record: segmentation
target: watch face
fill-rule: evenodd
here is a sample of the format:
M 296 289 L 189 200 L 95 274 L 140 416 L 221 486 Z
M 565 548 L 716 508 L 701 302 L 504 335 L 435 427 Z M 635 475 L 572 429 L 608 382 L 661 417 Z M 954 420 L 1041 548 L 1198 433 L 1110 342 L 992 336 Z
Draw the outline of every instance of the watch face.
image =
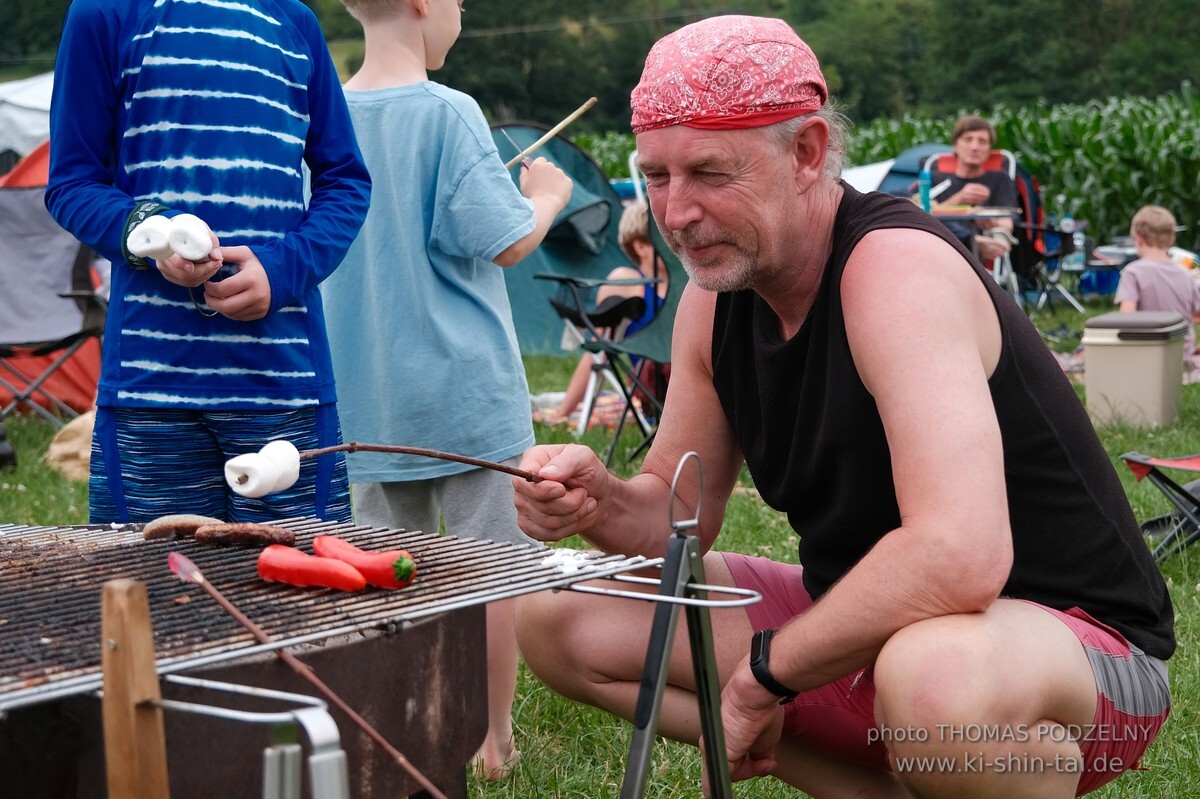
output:
M 771 630 L 761 630 L 756 632 L 752 639 L 750 654 L 750 660 L 751 664 L 759 664 L 764 661 L 768 642 L 771 634 Z

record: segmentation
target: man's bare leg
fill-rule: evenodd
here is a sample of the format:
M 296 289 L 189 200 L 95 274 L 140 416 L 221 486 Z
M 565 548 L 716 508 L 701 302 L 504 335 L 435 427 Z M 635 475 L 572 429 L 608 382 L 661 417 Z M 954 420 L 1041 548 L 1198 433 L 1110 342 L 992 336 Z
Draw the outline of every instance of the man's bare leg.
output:
M 642 677 L 654 605 L 649 602 L 581 594 L 544 592 L 519 598 L 515 618 L 519 644 L 526 663 L 543 682 L 565 697 L 601 708 L 625 719 L 631 719 Z M 864 799 L 895 799 L 906 796 L 892 774 L 820 755 L 790 741 L 780 749 L 781 765 L 774 775 L 814 797 L 860 797 Z M 680 619 L 668 669 L 668 685 L 663 698 L 658 733 L 668 738 L 697 745 L 701 729 L 685 620 Z M 748 656 L 752 628 L 744 610 L 738 608 L 710 610 L 719 682 L 723 685 L 733 668 Z M 704 558 L 705 583 L 715 585 L 734 585 L 723 558 L 711 553 Z
M 876 720 L 885 736 L 906 739 L 887 744 L 894 769 L 912 794 L 921 797 L 1074 797 L 1080 774 L 1080 745 L 1066 731 L 1087 729 L 1095 717 L 1096 686 L 1090 663 L 1076 635 L 1057 618 L 1039 607 L 1015 600 L 999 600 L 985 613 L 943 617 L 914 624 L 896 634 L 882 650 L 875 666 Z M 944 760 L 908 760 L 933 757 Z

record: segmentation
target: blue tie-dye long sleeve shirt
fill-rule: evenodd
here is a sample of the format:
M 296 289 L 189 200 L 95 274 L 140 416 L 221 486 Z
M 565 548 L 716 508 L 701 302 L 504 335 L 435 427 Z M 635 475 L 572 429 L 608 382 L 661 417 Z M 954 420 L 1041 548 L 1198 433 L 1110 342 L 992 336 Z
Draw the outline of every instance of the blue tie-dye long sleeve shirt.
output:
M 212 410 L 276 410 L 334 402 L 334 384 L 318 284 L 338 266 L 361 226 L 369 203 L 370 180 L 357 146 L 342 90 L 315 16 L 299 0 L 74 0 L 69 9 L 57 58 L 51 117 L 51 161 L 46 205 L 61 225 L 114 263 L 110 303 L 103 352 L 98 405 L 128 407 L 170 407 Z M 147 199 L 206 220 L 224 246 L 247 245 L 262 262 L 271 284 L 271 306 L 266 318 L 248 323 L 202 313 L 193 302 L 204 294 L 166 281 L 155 268 L 138 269 L 123 259 L 122 244 L 125 222 L 137 203 Z M 306 198 L 304 164 L 310 172 L 310 196 Z

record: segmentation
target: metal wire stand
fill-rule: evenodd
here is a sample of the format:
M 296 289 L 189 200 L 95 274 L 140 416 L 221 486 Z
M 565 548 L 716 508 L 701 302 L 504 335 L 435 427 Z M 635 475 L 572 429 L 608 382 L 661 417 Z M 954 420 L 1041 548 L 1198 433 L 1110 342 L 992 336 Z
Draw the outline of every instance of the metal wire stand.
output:
M 689 451 L 682 458 L 674 476 L 671 493 L 670 524 L 673 531 L 668 543 L 660 580 L 620 575 L 610 578 L 617 581 L 660 585 L 658 594 L 617 591 L 583 585 L 572 586 L 571 590 L 632 598 L 656 602 L 641 684 L 632 722 L 634 729 L 620 795 L 621 799 L 639 799 L 643 795 L 650 766 L 667 676 L 671 648 L 681 607 L 685 608 L 704 746 L 704 761 L 713 799 L 733 799 L 721 720 L 720 691 L 709 608 L 745 606 L 761 600 L 761 594 L 748 590 L 705 584 L 699 538 L 686 532 L 699 526 L 700 506 L 698 501 L 695 515 L 688 520 L 674 521 L 674 510 L 677 484 L 684 465 L 694 459 L 702 482 L 702 473 L 698 454 Z M 729 600 L 708 599 L 709 592 L 733 595 L 740 598 Z

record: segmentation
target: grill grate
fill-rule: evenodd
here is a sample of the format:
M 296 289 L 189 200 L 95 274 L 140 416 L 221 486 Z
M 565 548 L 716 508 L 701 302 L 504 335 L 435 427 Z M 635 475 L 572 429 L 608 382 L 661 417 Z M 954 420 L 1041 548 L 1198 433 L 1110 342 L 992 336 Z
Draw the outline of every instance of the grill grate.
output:
M 610 576 L 657 564 L 657 560 L 589 553 L 585 568 L 567 570 L 545 562 L 547 549 L 300 518 L 277 522 L 296 533 L 297 547 L 310 551 L 313 536 L 335 534 L 365 549 L 408 549 L 417 563 L 417 576 L 412 585 L 397 591 L 369 588 L 353 594 L 326 589 L 303 589 L 260 580 L 256 570 L 257 548 L 209 546 L 191 541 L 144 541 L 140 525 L 53 527 L 0 526 L 0 711 L 97 689 L 101 686 L 100 597 L 104 582 L 124 577 L 146 583 L 160 675 L 361 631 L 388 630 L 453 609 Z M 217 589 L 275 640 L 263 645 L 195 585 L 183 582 L 169 571 L 166 560 L 172 550 L 188 556 Z

